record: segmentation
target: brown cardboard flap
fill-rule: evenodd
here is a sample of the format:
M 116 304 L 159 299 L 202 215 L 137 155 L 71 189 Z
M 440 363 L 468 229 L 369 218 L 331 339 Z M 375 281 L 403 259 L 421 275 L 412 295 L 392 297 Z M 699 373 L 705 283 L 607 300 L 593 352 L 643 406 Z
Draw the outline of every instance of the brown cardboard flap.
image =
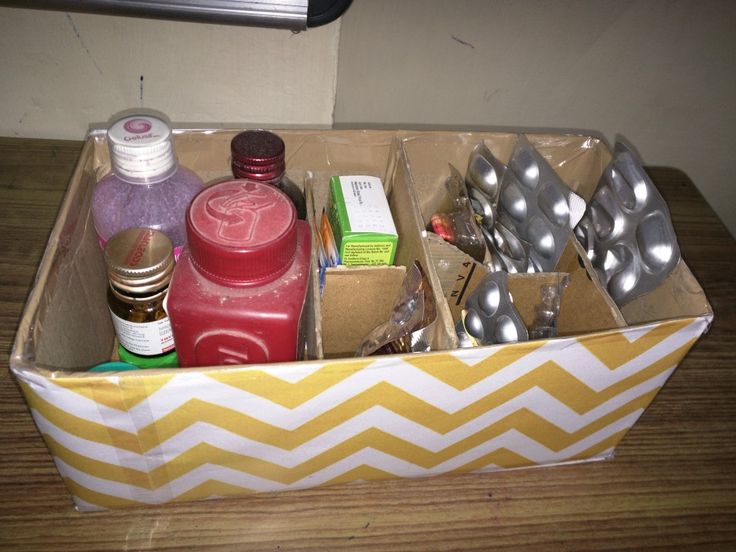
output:
M 36 286 L 29 299 L 30 320 L 24 316 L 19 333 L 26 323 L 30 332 L 27 354 L 34 364 L 68 370 L 82 369 L 107 360 L 114 341 L 114 332 L 106 301 L 107 279 L 103 258 L 93 226 L 90 208 L 93 188 L 96 181 L 96 173 L 89 146 L 85 146 L 80 163 L 72 178 L 59 214 L 57 223 L 49 239 L 46 252 L 37 276 Z
M 427 232 L 426 240 L 434 268 L 439 280 L 443 294 L 450 303 L 450 309 L 456 319 L 459 312 L 456 307 L 463 296 L 460 292 L 468 277 L 459 267 L 467 268 L 477 265 L 480 269 L 481 265 L 455 246 L 444 240 L 439 236 L 431 232 Z
M 402 266 L 351 268 L 342 267 L 328 268 L 325 274 L 325 282 L 321 304 L 321 329 L 323 353 L 325 358 L 352 357 L 363 339 L 376 327 L 389 319 L 392 306 L 404 279 L 406 268 Z
M 571 235 L 565 250 L 557 266 L 558 271 L 565 272 L 570 275 L 570 281 L 562 297 L 558 327 L 559 335 L 564 336 L 617 328 L 626 326 L 626 322 L 615 304 L 609 295 L 602 287 L 599 282 L 596 274 L 580 245 Z
M 628 324 L 636 324 L 654 321 L 687 316 L 701 316 L 705 314 L 713 314 L 712 308 L 708 302 L 704 292 L 686 264 L 681 260 L 672 272 L 659 287 L 647 294 L 635 299 L 621 308 L 622 313 Z

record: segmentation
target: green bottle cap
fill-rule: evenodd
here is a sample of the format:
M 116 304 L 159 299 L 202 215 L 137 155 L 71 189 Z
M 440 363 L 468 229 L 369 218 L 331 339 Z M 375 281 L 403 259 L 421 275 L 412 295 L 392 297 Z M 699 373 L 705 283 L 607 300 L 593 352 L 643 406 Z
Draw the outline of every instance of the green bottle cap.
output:
M 138 370 L 138 367 L 135 366 L 126 362 L 114 361 L 99 364 L 89 369 L 89 372 L 100 372 L 123 371 L 127 371 Z
M 163 368 L 174 368 L 178 367 L 178 357 L 176 351 L 172 351 L 166 354 L 160 355 L 153 357 L 143 357 L 130 352 L 120 345 L 118 345 L 118 352 L 120 360 L 142 369 Z

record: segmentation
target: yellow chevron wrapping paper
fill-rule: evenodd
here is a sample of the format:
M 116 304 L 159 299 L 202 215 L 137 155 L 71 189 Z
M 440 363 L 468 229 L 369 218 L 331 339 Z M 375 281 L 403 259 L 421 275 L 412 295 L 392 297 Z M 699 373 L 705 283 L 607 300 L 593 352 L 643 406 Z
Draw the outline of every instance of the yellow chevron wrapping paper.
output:
M 406 356 L 214 369 L 123 373 L 116 375 L 42 375 L 26 369 L 16 372 L 37 425 L 79 509 L 88 510 L 301 488 L 350 481 L 492 470 L 606 458 L 652 400 L 684 355 L 710 324 L 710 316 L 656 323 L 573 338 Z

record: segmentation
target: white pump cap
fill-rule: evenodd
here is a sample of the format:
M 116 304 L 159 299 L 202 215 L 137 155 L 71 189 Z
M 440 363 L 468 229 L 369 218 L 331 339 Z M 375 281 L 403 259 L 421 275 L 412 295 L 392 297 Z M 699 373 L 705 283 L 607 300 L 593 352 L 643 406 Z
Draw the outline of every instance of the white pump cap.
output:
M 148 115 L 136 115 L 123 118 L 117 121 L 108 129 L 107 136 L 110 149 L 112 168 L 113 172 L 121 177 L 145 181 L 162 177 L 173 172 L 176 166 L 176 160 L 172 142 L 172 133 L 168 124 L 160 118 Z

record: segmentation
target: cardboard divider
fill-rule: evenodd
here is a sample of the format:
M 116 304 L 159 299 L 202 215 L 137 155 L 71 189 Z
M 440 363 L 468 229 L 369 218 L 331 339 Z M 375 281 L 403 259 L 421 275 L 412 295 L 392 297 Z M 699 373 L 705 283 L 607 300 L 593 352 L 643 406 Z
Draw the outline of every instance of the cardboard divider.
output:
M 686 316 L 699 316 L 705 313 L 714 314 L 702 289 L 686 264 L 681 260 L 672 272 L 661 285 L 651 292 L 635 299 L 620 309 L 627 323 L 631 325 Z
M 321 324 L 322 349 L 324 358 L 346 358 L 354 356 L 357 349 L 364 338 L 375 328 L 390 318 L 392 306 L 406 274 L 406 266 L 383 266 L 381 267 L 342 267 L 330 268 L 326 271 L 324 290 L 320 303 L 321 309 L 320 326 Z
M 27 307 L 32 316 L 29 321 L 25 316 L 18 333 L 28 332 L 26 353 L 27 359 L 37 365 L 65 370 L 85 370 L 91 366 L 107 360 L 114 343 L 115 335 L 106 302 L 107 277 L 105 266 L 92 221 L 90 208 L 93 188 L 96 182 L 96 166 L 88 144 L 83 151 L 85 163 L 78 165 L 64 199 L 59 216 L 65 224 L 54 227 L 41 265 L 51 264 L 48 270 L 39 273 Z
M 610 296 L 600 283 L 596 273 L 578 242 L 571 236 L 557 267 L 558 271 L 565 272 L 570 275 L 570 280 L 561 301 L 558 325 L 559 336 L 574 335 L 617 328 L 626 326 L 626 321 Z
M 540 273 L 509 274 L 508 281 L 508 287 L 515 306 L 527 329 L 531 331 L 537 319 L 537 312 L 541 304 L 542 296 L 542 288 L 546 285 L 559 285 L 565 278 L 569 278 L 568 273 L 556 272 Z M 568 290 L 565 287 L 562 291 L 562 301 Z M 558 333 L 559 331 L 559 318 L 558 320 Z

